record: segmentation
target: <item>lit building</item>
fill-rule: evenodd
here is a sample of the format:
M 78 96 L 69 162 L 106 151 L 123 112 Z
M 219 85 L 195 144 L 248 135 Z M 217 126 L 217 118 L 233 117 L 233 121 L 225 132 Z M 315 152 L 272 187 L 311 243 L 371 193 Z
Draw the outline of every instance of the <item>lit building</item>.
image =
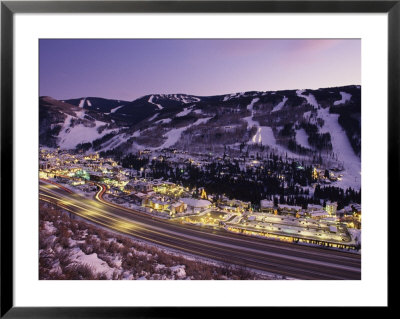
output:
M 171 215 L 174 216 L 176 214 L 182 213 L 186 211 L 187 206 L 184 202 L 180 201 L 179 201 L 171 204 Z
M 186 204 L 188 209 L 189 209 L 194 213 L 198 213 L 205 210 L 211 206 L 211 202 L 207 200 L 201 199 L 200 200 L 192 198 L 181 198 L 181 201 L 185 203 Z
M 337 207 L 337 203 L 336 202 L 332 202 L 328 201 L 326 204 L 325 211 L 331 216 L 336 216 Z
M 260 200 L 260 210 L 263 212 L 273 213 L 274 211 L 274 202 L 269 200 L 264 199 L 266 200 Z
M 296 216 L 297 213 L 302 210 L 301 206 L 294 206 L 283 204 L 278 204 L 278 209 L 281 214 L 288 214 Z
M 227 199 L 223 201 L 217 206 L 219 207 L 225 211 L 228 212 L 233 212 L 242 213 L 250 208 L 250 202 L 244 202 L 239 200 L 233 199 Z

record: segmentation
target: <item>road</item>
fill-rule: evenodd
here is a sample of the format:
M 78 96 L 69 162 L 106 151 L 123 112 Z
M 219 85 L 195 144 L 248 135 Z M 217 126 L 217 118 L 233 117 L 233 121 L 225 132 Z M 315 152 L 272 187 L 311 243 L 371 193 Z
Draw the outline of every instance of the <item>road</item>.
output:
M 52 202 L 69 211 L 86 219 L 115 231 L 123 233 L 169 248 L 193 255 L 230 263 L 298 279 L 339 280 L 361 280 L 361 255 L 352 253 L 326 249 L 258 238 L 251 238 L 239 234 L 229 233 L 221 229 L 211 229 L 179 224 L 173 222 L 152 217 L 141 212 L 119 206 L 108 202 L 102 199 L 104 189 L 96 194 L 95 198 L 89 199 L 55 185 L 39 181 L 39 191 L 40 199 Z

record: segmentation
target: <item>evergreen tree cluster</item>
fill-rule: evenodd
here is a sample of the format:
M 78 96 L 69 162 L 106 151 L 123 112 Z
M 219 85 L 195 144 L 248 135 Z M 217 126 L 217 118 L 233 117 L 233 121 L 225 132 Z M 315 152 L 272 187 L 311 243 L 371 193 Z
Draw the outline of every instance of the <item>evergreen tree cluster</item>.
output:
M 313 183 L 312 175 L 313 167 L 294 161 L 283 160 L 282 157 L 270 153 L 258 166 L 242 168 L 238 160 L 231 160 L 225 159 L 221 161 L 215 160 L 203 166 L 194 165 L 189 161 L 182 163 L 170 162 L 165 156 L 150 161 L 149 158 L 131 154 L 122 158 L 121 165 L 126 168 L 133 168 L 137 170 L 145 166 L 150 169 L 149 177 L 162 178 L 181 185 L 185 187 L 196 188 L 204 187 L 207 193 L 219 196 L 224 195 L 228 197 L 251 202 L 254 208 L 259 207 L 260 200 L 265 199 L 273 200 L 281 204 L 296 205 L 306 208 L 308 204 L 320 204 L 325 200 L 338 201 L 338 210 L 352 202 L 361 203 L 361 191 L 356 191 L 350 188 L 345 191 L 341 188 L 329 186 L 321 188 L 318 184 L 312 197 L 307 187 Z

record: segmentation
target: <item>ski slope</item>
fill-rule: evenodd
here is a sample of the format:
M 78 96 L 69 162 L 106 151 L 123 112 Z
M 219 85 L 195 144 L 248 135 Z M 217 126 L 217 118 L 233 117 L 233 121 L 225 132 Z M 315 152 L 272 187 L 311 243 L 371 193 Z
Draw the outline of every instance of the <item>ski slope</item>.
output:
M 334 103 L 335 107 L 337 105 L 343 104 L 349 101 L 350 101 L 352 95 L 348 93 L 340 91 L 342 92 L 340 92 L 341 96 L 341 100 L 335 101 Z
M 345 171 L 342 181 L 338 181 L 337 185 L 343 188 L 351 187 L 357 190 L 360 188 L 361 182 L 361 160 L 354 152 L 349 140 L 345 132 L 338 122 L 339 115 L 329 113 L 329 108 L 322 108 L 318 110 L 318 117 L 324 119 L 324 126 L 320 130 L 321 133 L 330 132 L 333 151 L 337 155 L 339 162 L 343 163 Z
M 296 93 L 298 96 L 303 98 L 306 99 L 307 103 L 311 105 L 316 109 L 320 106 L 319 105 L 316 100 L 314 96 L 310 93 L 311 94 L 307 95 L 304 94 L 305 90 L 297 90 Z
M 274 112 L 279 111 L 283 108 L 285 104 L 288 99 L 287 97 L 284 97 L 282 101 L 275 106 L 271 112 Z
M 164 107 L 159 104 L 153 102 L 153 99 L 154 97 L 155 96 L 151 95 L 148 101 L 150 103 L 156 106 L 158 106 L 156 107 L 160 110 L 164 109 L 162 108 Z

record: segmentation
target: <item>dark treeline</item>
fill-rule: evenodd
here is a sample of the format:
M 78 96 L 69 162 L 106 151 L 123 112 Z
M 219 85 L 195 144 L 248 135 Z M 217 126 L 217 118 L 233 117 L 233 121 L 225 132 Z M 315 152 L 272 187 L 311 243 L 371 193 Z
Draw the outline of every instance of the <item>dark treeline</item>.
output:
M 350 142 L 352 147 L 356 154 L 360 155 L 361 151 L 361 127 L 360 123 L 361 111 L 361 101 L 360 92 L 354 93 L 356 92 L 350 92 L 353 94 L 350 101 L 346 103 L 330 107 L 330 113 L 340 114 L 339 115 L 338 121 L 345 131 Z
M 361 140 L 360 131 L 361 133 L 360 125 L 359 121 L 346 114 L 341 114 L 338 119 L 339 124 L 343 127 L 353 149 L 357 155 L 360 155 L 361 149 Z
M 207 193 L 217 195 L 217 197 L 224 195 L 229 198 L 233 198 L 252 203 L 255 208 L 259 208 L 260 200 L 265 199 L 273 200 L 281 204 L 297 205 L 306 208 L 308 204 L 321 204 L 325 198 L 343 204 L 350 201 L 359 202 L 360 194 L 352 190 L 348 192 L 336 187 L 322 189 L 317 185 L 318 190 L 314 196 L 310 196 L 308 186 L 315 182 L 312 177 L 312 166 L 307 166 L 294 161 L 290 162 L 272 154 L 261 162 L 259 166 L 248 167 L 243 170 L 237 160 L 214 161 L 202 166 L 194 165 L 190 162 L 180 163 L 170 162 L 164 158 L 150 161 L 148 157 L 142 157 L 131 154 L 122 158 L 121 165 L 126 168 L 133 168 L 137 170 L 141 168 L 148 168 L 147 177 L 160 178 L 191 188 L 197 188 L 204 187 Z
M 302 122 L 300 126 L 302 128 L 305 130 L 308 136 L 308 141 L 310 145 L 314 147 L 318 150 L 332 150 L 331 138 L 330 133 L 318 133 L 318 129 L 317 125 L 310 123 Z
M 353 202 L 361 204 L 361 190 L 359 191 L 354 190 L 351 188 L 344 190 L 340 188 L 332 186 L 320 187 L 320 185 L 317 185 L 314 192 L 314 198 L 318 200 L 319 199 L 326 201 L 326 200 L 335 201 L 338 203 L 338 209 L 341 209 L 346 206 Z
M 115 133 L 110 133 L 106 134 L 102 137 L 97 139 L 92 142 L 81 143 L 76 146 L 76 150 L 85 152 L 92 148 L 93 148 L 94 151 L 98 151 L 101 148 L 102 144 L 109 140 L 115 136 Z
M 147 157 L 143 157 L 137 156 L 133 154 L 129 154 L 121 159 L 121 163 L 122 167 L 136 169 L 134 170 L 139 170 L 142 168 L 146 168 L 146 167 L 149 162 L 149 158 Z

